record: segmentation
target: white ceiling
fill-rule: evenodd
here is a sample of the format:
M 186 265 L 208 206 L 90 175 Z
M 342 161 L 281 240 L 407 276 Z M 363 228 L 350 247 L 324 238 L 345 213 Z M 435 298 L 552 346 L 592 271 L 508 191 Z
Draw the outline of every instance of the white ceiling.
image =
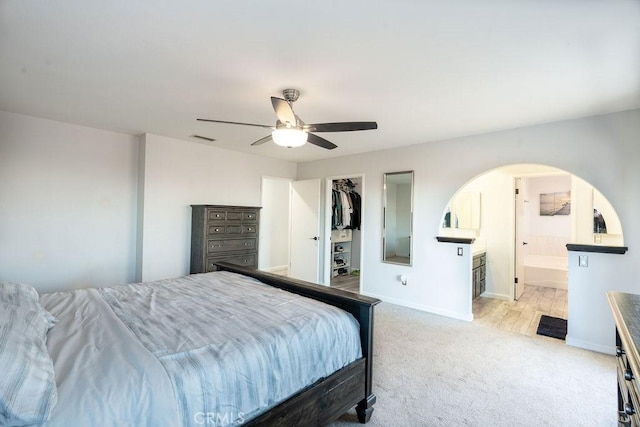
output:
M 576 0 L 320 1 L 194 1 L 0 0 L 0 109 L 125 133 L 155 133 L 189 141 L 192 133 L 216 138 L 215 146 L 296 161 L 325 158 L 574 118 L 640 108 L 640 2 L 636 0 Z M 259 128 L 195 122 L 198 117 L 272 125 L 276 121 L 269 99 L 290 86 L 302 92 L 293 108 L 305 123 L 376 120 L 380 129 L 360 132 L 320 134 L 340 146 L 331 152 L 308 144 L 295 150 L 278 147 L 271 143 L 251 148 L 250 143 L 269 133 Z

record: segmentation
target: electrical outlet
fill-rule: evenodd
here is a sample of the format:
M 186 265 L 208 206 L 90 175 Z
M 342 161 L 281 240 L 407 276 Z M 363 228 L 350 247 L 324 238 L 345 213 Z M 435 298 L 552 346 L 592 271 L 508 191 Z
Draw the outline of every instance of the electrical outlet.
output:
M 459 256 L 463 256 L 463 249 L 462 247 L 458 247 L 457 250 L 457 255 Z
M 400 275 L 400 278 L 399 276 L 401 283 L 401 284 L 406 286 L 407 284 L 407 276 L 405 275 Z
M 579 255 L 579 267 L 588 267 L 588 256 L 586 255 Z

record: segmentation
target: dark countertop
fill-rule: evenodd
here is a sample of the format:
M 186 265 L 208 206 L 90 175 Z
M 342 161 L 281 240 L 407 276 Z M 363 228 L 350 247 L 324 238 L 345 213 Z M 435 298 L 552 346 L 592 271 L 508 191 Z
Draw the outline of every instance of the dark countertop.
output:
M 436 238 L 438 242 L 449 243 L 468 244 L 472 244 L 475 242 L 475 238 L 450 237 L 440 236 L 436 236 Z
M 625 254 L 629 247 L 616 246 L 596 245 L 576 244 L 572 243 L 568 243 L 566 246 L 568 251 L 591 252 L 598 253 L 621 254 Z
M 640 372 L 638 364 L 640 360 L 638 349 L 638 344 L 640 344 L 640 295 L 620 292 L 607 292 L 607 297 L 613 313 L 615 323 L 622 342 L 628 353 L 628 360 L 631 365 L 633 372 L 638 373 Z

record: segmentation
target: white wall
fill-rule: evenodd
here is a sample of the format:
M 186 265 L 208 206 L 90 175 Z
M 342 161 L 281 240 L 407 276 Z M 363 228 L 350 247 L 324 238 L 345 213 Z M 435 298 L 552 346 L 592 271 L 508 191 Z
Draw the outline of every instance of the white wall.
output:
M 0 111 L 0 280 L 32 283 L 42 292 L 93 286 L 103 286 L 179 276 L 189 273 L 191 204 L 231 204 L 261 206 L 261 176 L 295 178 L 296 163 L 264 158 L 149 134 L 137 137 Z
M 569 241 L 571 236 L 571 216 L 576 215 L 576 207 L 572 205 L 570 215 L 560 215 L 548 216 L 540 215 L 540 195 L 544 194 L 560 192 L 567 192 L 571 191 L 571 175 L 558 175 L 553 176 L 532 177 L 524 178 L 528 181 L 525 195 L 525 199 L 529 201 L 525 206 L 526 214 L 529 218 L 529 228 L 524 232 L 530 236 L 551 236 L 562 237 Z
M 601 352 L 614 354 L 615 348 L 615 326 L 606 297 L 606 291 L 620 291 L 639 294 L 640 290 L 637 281 L 637 269 L 630 265 L 632 255 L 631 251 L 624 255 L 569 251 L 569 277 L 570 285 L 568 289 L 568 328 L 566 342 L 571 345 Z M 579 255 L 587 256 L 588 267 L 578 267 Z
M 572 212 L 584 212 L 586 214 L 573 216 L 571 238 L 572 242 L 584 244 L 594 244 L 593 225 L 593 186 L 579 177 L 572 176 Z
M 503 165 L 525 163 L 545 164 L 565 170 L 583 178 L 596 187 L 607 197 L 618 213 L 625 233 L 625 243 L 631 247 L 640 243 L 640 222 L 635 220 L 640 209 L 640 169 L 636 166 L 640 158 L 640 146 L 637 141 L 640 130 L 640 110 L 615 114 L 529 127 L 358 155 L 298 164 L 298 178 L 303 179 L 352 173 L 356 167 L 359 172 L 363 171 L 367 182 L 363 224 L 364 239 L 363 292 L 409 306 L 461 318 L 470 318 L 470 304 L 463 298 L 450 298 L 467 292 L 469 279 L 462 276 L 457 268 L 462 261 L 449 246 L 435 240 L 446 204 L 457 189 L 474 177 Z M 381 239 L 382 173 L 415 169 L 413 268 L 381 263 Z M 640 285 L 631 273 L 631 267 L 640 263 L 640 252 L 631 250 L 625 255 L 610 255 L 622 257 L 624 268 L 611 268 L 609 282 L 610 289 L 640 292 Z M 611 313 L 599 311 L 572 321 L 587 324 L 609 318 Z M 580 276 L 579 286 L 589 287 L 594 278 Z M 408 276 L 408 286 L 402 286 L 397 278 L 400 273 Z M 598 153 L 597 160 L 592 153 Z
M 259 262 L 259 268 L 265 270 L 280 267 L 288 267 L 289 261 L 289 221 L 290 211 L 291 181 L 286 179 L 265 177 L 262 180 L 262 205 L 260 227 Z
M 91 286 L 103 286 L 131 282 L 135 280 L 136 217 L 138 138 L 131 136 L 0 111 L 0 280 L 31 283 L 42 292 Z
M 146 134 L 144 140 L 144 166 L 143 235 L 141 256 L 139 260 L 141 275 L 138 280 L 148 281 L 189 274 L 190 254 L 191 204 L 215 204 L 261 206 L 261 176 L 294 178 L 296 174 L 296 163 L 261 157 L 150 134 Z

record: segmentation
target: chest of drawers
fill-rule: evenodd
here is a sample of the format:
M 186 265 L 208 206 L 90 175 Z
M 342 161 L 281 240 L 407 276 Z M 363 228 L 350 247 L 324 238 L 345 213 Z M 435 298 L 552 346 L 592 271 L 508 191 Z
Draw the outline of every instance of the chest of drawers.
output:
M 617 292 L 611 292 L 607 294 L 616 325 L 616 344 L 618 399 L 618 421 L 620 426 L 627 426 L 631 427 L 640 426 L 640 357 L 638 351 L 638 344 L 640 340 L 640 295 L 629 294 Z
M 191 257 L 190 268 L 191 274 L 215 271 L 215 262 L 223 261 L 238 265 L 258 268 L 259 217 L 260 207 L 213 205 L 192 205 Z

